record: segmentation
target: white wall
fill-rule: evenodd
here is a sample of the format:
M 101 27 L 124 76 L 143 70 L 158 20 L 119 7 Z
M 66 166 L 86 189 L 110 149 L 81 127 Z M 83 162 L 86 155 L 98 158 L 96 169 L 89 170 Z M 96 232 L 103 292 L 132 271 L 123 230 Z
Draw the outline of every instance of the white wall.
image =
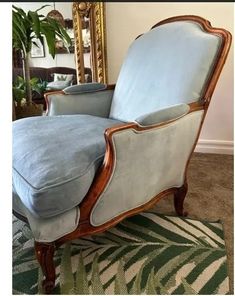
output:
M 151 26 L 163 19 L 173 16 L 187 14 L 193 14 L 198 15 L 207 19 L 211 22 L 212 26 L 225 28 L 233 34 L 234 3 L 161 3 L 157 3 L 106 3 L 107 50 L 108 60 L 108 71 L 109 83 L 115 83 L 126 52 L 129 46 L 136 36 L 149 30 Z M 197 151 L 217 153 L 232 153 L 233 149 L 233 83 L 234 79 L 233 72 L 233 44 L 221 75 L 212 99 L 204 124 L 197 147 Z
M 75 58 L 74 54 L 56 54 L 54 60 L 49 53 L 47 45 L 45 43 L 45 57 L 35 58 L 31 58 L 30 61 L 30 65 L 33 67 L 43 67 L 47 68 L 52 67 L 63 67 L 76 68 Z M 15 2 L 14 5 L 23 9 L 27 12 L 29 10 L 35 11 L 37 9 L 43 6 L 44 5 L 49 5 L 40 11 L 43 15 L 47 16 L 48 12 L 54 9 L 54 2 Z M 63 16 L 65 19 L 68 18 L 72 19 L 72 2 L 55 2 L 55 9 L 59 11 Z

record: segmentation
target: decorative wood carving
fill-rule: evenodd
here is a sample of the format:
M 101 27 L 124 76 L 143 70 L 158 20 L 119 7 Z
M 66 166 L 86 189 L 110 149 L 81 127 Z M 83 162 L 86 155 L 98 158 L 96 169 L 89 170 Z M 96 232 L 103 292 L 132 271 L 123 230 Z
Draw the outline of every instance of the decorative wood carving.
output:
M 42 283 L 42 285 L 43 289 L 46 294 L 50 294 L 52 291 L 55 285 L 55 268 L 54 264 L 53 259 L 55 248 L 55 247 L 54 243 L 43 243 L 35 242 L 35 249 L 36 257 L 42 269 L 43 275 L 44 273 L 45 278 Z
M 84 16 L 89 17 L 90 21 L 91 47 L 92 73 L 92 81 L 107 83 L 107 73 L 106 56 L 105 23 L 105 7 L 103 2 L 73 2 L 73 18 L 74 26 L 75 48 L 75 54 L 77 69 L 77 81 L 81 82 L 85 82 L 84 65 L 84 51 L 82 37 L 82 20 Z

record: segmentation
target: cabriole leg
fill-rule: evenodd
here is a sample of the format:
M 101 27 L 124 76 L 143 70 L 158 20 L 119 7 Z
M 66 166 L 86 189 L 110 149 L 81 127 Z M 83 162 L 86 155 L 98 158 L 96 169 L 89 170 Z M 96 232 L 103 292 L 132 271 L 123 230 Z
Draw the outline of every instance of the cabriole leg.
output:
M 188 190 L 188 185 L 186 181 L 179 189 L 178 187 L 178 189 L 174 195 L 174 205 L 176 213 L 180 216 L 187 216 L 187 212 L 185 211 L 184 210 L 183 203 L 184 205 L 184 200 Z
M 55 267 L 53 259 L 54 251 L 55 251 L 55 247 L 53 243 L 43 243 L 35 242 L 35 249 L 36 257 L 41 267 L 44 277 L 45 277 L 42 283 L 42 286 L 45 294 L 50 294 L 54 288 L 55 284 Z

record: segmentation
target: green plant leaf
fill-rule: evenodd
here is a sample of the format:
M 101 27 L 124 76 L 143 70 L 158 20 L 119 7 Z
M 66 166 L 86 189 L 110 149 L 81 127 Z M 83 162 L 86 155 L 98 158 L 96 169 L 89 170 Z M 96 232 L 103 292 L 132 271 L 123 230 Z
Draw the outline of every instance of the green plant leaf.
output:
M 39 82 L 39 78 L 35 77 L 34 77 L 30 79 L 30 82 L 32 86 L 38 83 Z
M 21 17 L 14 12 L 13 11 L 13 16 L 12 20 L 13 24 L 13 48 L 16 48 L 21 49 L 25 52 L 27 40 L 26 27 L 25 29 L 24 23 Z
M 49 5 L 45 5 L 41 7 L 35 11 L 30 11 L 26 14 L 24 10 L 20 8 L 13 5 L 12 16 L 13 32 L 12 36 L 13 36 L 12 40 L 13 48 L 22 50 L 25 61 L 25 67 L 27 72 L 29 72 L 29 54 L 34 43 L 34 38 L 38 38 L 43 43 L 43 36 L 45 36 L 49 51 L 50 54 L 54 59 L 55 55 L 55 48 L 56 36 L 59 36 L 61 39 L 69 44 L 72 44 L 71 40 L 65 29 L 63 27 L 57 20 L 45 17 L 43 14 L 38 14 L 38 11 Z M 30 85 L 29 79 L 27 76 L 26 85 L 26 89 L 29 91 L 26 91 L 27 96 L 26 97 L 27 101 L 31 101 L 32 91 Z M 39 92 L 39 89 L 43 86 L 35 85 L 35 91 Z
M 62 25 L 54 19 L 53 19 L 49 17 L 48 16 L 47 20 L 54 29 L 56 36 L 57 36 L 67 43 L 69 46 L 72 45 L 71 39 L 66 31 Z
M 100 279 L 99 269 L 98 264 L 98 255 L 96 252 L 94 260 L 92 264 L 92 268 L 91 285 L 93 293 L 93 294 L 98 295 L 104 295 L 105 293 L 102 283 Z
M 155 295 L 156 293 L 154 279 L 154 268 L 152 268 L 147 281 L 146 288 L 146 294 L 149 295 Z
M 43 9 L 44 8 L 49 6 L 50 7 L 52 6 L 48 4 L 47 4 L 45 5 L 44 5 L 36 10 L 35 12 L 37 12 Z
M 115 296 L 116 294 L 120 295 L 124 295 L 128 294 L 127 287 L 125 279 L 125 274 L 122 259 L 119 262 L 118 270 L 117 271 L 115 281 L 115 286 L 114 290 L 115 292 Z
M 88 285 L 87 275 L 83 260 L 82 256 L 82 252 L 80 252 L 78 262 L 78 268 L 76 274 L 76 288 L 75 290 L 76 294 L 82 295 L 85 294 L 85 295 L 89 294 L 89 290 Z
M 141 268 L 136 276 L 135 280 L 131 289 L 130 294 L 134 295 L 138 295 L 142 294 L 141 283 L 143 269 L 145 265 L 144 263 L 141 267 Z
M 43 274 L 40 266 L 38 269 L 38 294 L 44 294 L 43 287 L 42 286 Z
M 46 38 L 47 43 L 49 51 L 49 52 L 54 59 L 55 55 L 55 31 L 53 30 L 52 29 L 47 23 L 42 23 L 41 26 L 41 30 L 42 34 L 44 34 Z
M 40 29 L 40 20 L 38 15 L 37 12 L 35 12 L 29 11 L 28 13 L 28 17 L 32 19 L 32 29 L 35 33 L 37 38 L 39 38 L 41 36 Z
M 68 242 L 65 247 L 62 254 L 60 272 L 60 280 L 61 288 L 60 286 L 61 292 L 61 294 L 65 294 L 64 295 L 72 293 L 74 288 L 74 279 L 72 271 L 71 260 L 71 256 L 70 245 Z
M 20 15 L 24 17 L 26 17 L 26 14 L 23 9 L 20 8 L 13 5 L 12 4 L 13 9 L 15 9 L 18 13 Z
M 16 102 L 20 102 L 23 98 L 25 98 L 26 93 L 25 90 L 22 90 L 15 87 L 13 87 L 13 97 Z
M 26 29 L 24 25 L 23 19 L 17 14 L 13 11 L 13 19 L 12 17 L 13 24 L 13 28 L 16 29 L 19 34 L 20 36 L 21 34 L 21 38 L 25 38 L 26 40 L 27 36 L 26 33 Z
M 185 292 L 184 294 L 189 295 L 193 295 L 198 294 L 188 283 L 185 278 L 181 278 L 181 281 L 184 288 Z

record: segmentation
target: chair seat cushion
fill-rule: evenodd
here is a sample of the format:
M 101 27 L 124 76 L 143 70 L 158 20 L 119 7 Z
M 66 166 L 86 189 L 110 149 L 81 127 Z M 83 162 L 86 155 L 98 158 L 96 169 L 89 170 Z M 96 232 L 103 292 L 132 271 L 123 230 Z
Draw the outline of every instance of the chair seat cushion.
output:
M 52 242 L 75 230 L 79 223 L 80 215 L 80 211 L 79 206 L 74 207 L 67 211 L 55 216 L 47 218 L 39 218 L 32 215 L 30 211 L 25 207 L 20 199 L 13 189 L 13 203 L 14 215 L 19 214 L 28 220 L 29 225 L 34 237 L 35 241 L 41 242 L 45 242 L 47 243 Z
M 106 128 L 122 123 L 120 121 L 87 115 L 60 115 L 62 116 L 38 117 L 34 117 L 18 120 L 13 123 L 13 185 L 16 192 L 25 206 L 31 213 L 37 217 L 51 217 L 59 214 L 71 209 L 79 204 L 87 193 L 95 175 L 96 171 L 102 162 L 105 151 L 105 145 L 104 132 Z

